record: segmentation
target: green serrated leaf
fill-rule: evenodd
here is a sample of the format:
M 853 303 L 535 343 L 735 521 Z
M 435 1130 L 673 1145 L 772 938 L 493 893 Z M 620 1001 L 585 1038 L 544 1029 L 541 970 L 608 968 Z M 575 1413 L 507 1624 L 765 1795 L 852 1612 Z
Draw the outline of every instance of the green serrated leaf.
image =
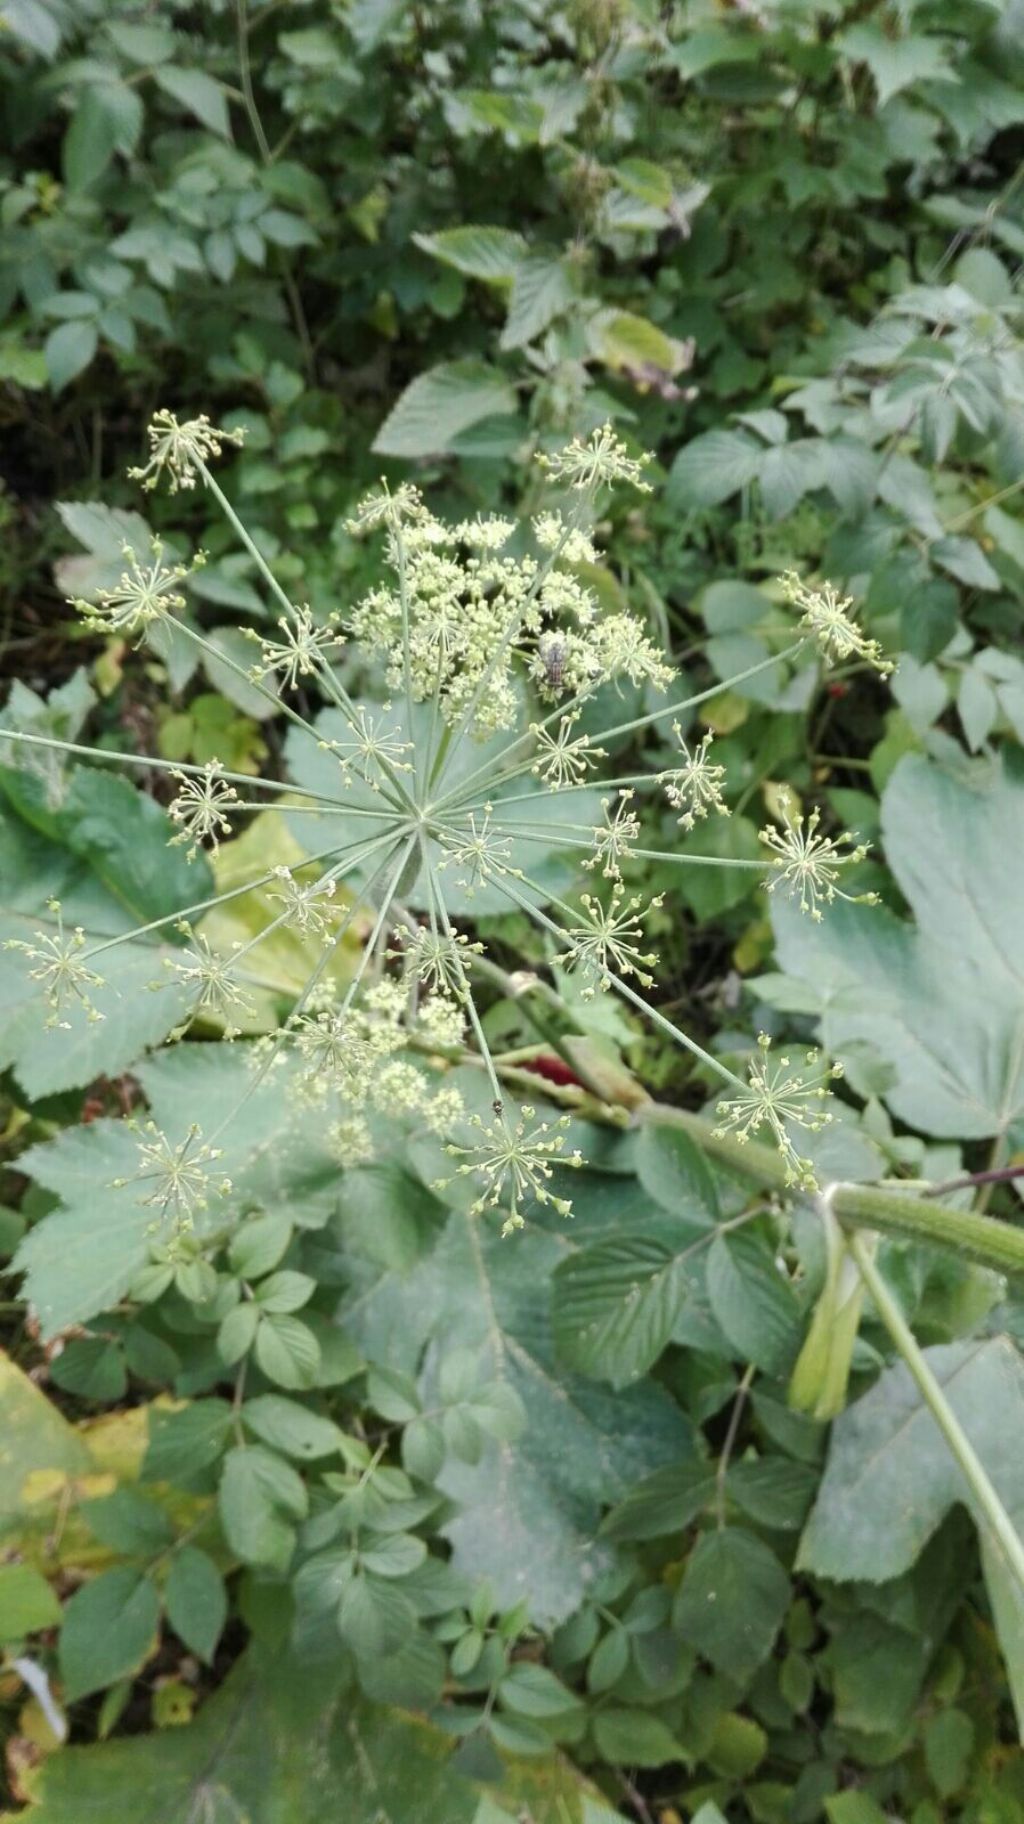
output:
M 184 1644 L 207 1663 L 211 1662 L 227 1616 L 227 1597 L 222 1575 L 208 1554 L 193 1546 L 184 1546 L 174 1554 L 164 1591 L 168 1621 Z
M 378 454 L 410 458 L 443 453 L 460 433 L 484 419 L 513 413 L 516 408 L 516 393 L 502 372 L 480 360 L 468 359 L 437 365 L 412 381 L 398 400 L 377 435 L 373 447 Z
M 417 233 L 412 238 L 416 245 L 443 263 L 468 276 L 488 282 L 504 283 L 511 281 L 519 263 L 527 251 L 527 243 L 522 235 L 506 228 L 478 225 L 464 225 L 429 234 Z
M 66 1701 L 72 1702 L 138 1671 L 155 1643 L 160 1604 L 157 1589 L 150 1579 L 131 1567 L 116 1567 L 94 1578 L 75 1593 L 66 1606 L 59 1644 L 59 1657 Z
M 910 1567 L 955 1502 L 972 1503 L 961 1472 L 906 1367 L 899 1363 L 883 1373 L 873 1388 L 836 1420 L 824 1477 L 800 1545 L 798 1564 L 823 1576 L 877 1582 L 893 1578 Z M 1024 1362 L 1008 1337 L 998 1337 L 931 1348 L 924 1353 L 948 1401 L 995 1484 L 1012 1518 L 1024 1521 L 1024 1469 L 1017 1452 L 1006 1452 L 1005 1438 L 1024 1414 Z
M 704 1534 L 689 1560 L 673 1606 L 673 1625 L 684 1640 L 739 1683 L 746 1683 L 771 1652 L 790 1600 L 790 1579 L 771 1550 L 752 1534 L 733 1526 Z
M 305 1485 L 292 1467 L 272 1451 L 260 1446 L 237 1446 L 227 1453 L 219 1493 L 219 1509 L 226 1539 L 233 1550 L 248 1563 L 284 1572 L 290 1562 L 296 1538 L 295 1522 L 305 1517 L 308 1503 Z
M 712 1310 L 723 1331 L 742 1357 L 773 1374 L 783 1374 L 792 1362 L 800 1338 L 801 1312 L 790 1286 L 777 1267 L 771 1242 L 747 1228 L 716 1236 L 709 1251 L 707 1267 L 707 1289 Z

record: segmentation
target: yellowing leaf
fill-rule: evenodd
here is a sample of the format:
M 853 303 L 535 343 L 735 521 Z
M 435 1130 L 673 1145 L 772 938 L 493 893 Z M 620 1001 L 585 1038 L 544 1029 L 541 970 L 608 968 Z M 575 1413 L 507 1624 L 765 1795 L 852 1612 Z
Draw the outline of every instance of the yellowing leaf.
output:
M 322 946 L 315 937 L 283 925 L 261 941 L 251 961 L 259 986 L 246 982 L 246 990 L 256 1010 L 254 1016 L 237 1011 L 235 1023 L 248 1034 L 277 1030 L 282 999 L 293 1004 L 322 958 Z M 304 885 L 317 878 L 321 868 L 310 864 L 280 812 L 270 811 L 258 815 L 243 835 L 222 846 L 213 866 L 217 891 L 228 892 L 252 879 L 259 879 L 278 866 L 290 868 Z M 229 955 L 236 945 L 245 946 L 279 918 L 283 906 L 274 896 L 274 883 L 266 883 L 208 912 L 197 928 L 218 954 Z M 335 951 L 324 975 L 341 985 L 351 979 L 361 948 L 361 935 L 366 921 L 357 918 Z M 340 924 L 350 903 L 343 887 L 333 897 Z

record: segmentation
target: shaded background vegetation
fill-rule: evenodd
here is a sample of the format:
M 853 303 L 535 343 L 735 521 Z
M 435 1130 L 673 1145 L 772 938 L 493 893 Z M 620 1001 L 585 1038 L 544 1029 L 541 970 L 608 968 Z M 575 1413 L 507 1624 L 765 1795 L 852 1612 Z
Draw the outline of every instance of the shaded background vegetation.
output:
M 534 505 L 533 453 L 606 421 L 656 458 L 652 501 L 609 509 L 604 596 L 629 602 L 694 681 L 713 683 L 776 649 L 780 571 L 831 577 L 900 664 L 892 689 L 841 670 L 823 690 L 782 666 L 707 705 L 736 810 L 694 846 L 748 859 L 779 782 L 820 803 L 836 823 L 877 835 L 880 795 L 907 754 L 976 786 L 1006 751 L 1008 846 L 1021 827 L 1013 758 L 1024 735 L 1021 258 L 1024 253 L 1024 9 L 1018 0 L 764 0 L 762 5 L 643 0 L 353 0 L 349 5 L 10 0 L 0 8 L 0 527 L 0 670 L 21 726 L 89 736 L 103 746 L 254 771 L 278 764 L 281 734 L 265 704 L 224 668 L 171 647 L 160 661 L 82 629 L 63 600 L 107 576 L 139 505 L 124 475 L 156 406 L 248 426 L 247 446 L 224 463 L 225 486 L 292 595 L 324 617 L 367 586 L 374 558 L 344 528 L 357 497 L 381 474 L 416 477 L 441 512 Z M 605 1583 L 541 1604 L 519 1665 L 546 1666 L 565 1683 L 505 1694 L 505 1735 L 459 1747 L 456 1771 L 388 1703 L 428 1707 L 439 1663 L 464 1695 L 479 1686 L 475 1635 L 514 1644 L 525 1626 L 505 1588 L 478 1593 L 419 1668 L 363 1681 L 365 1743 L 414 1770 L 388 1800 L 394 1824 L 512 1816 L 593 1821 L 609 1814 L 567 1774 L 546 1771 L 487 1813 L 471 1780 L 494 1774 L 493 1754 L 564 1745 L 626 1816 L 672 1824 L 709 1801 L 754 1824 L 875 1824 L 879 1806 L 923 1824 L 949 1816 L 1015 1822 L 1024 1808 L 1012 1702 L 966 1521 L 940 1504 L 930 1545 L 880 1584 L 790 1573 L 797 1534 L 821 1472 L 824 1430 L 785 1411 L 783 1382 L 806 1307 L 770 1319 L 678 1317 L 665 1352 L 581 1361 L 568 1279 L 552 1407 L 571 1369 L 645 1398 L 649 1449 L 594 1446 L 605 1418 L 586 1418 L 583 1516 L 559 1493 L 561 1564 L 578 1555 L 608 1508 Z M 660 931 L 663 1003 L 729 1055 L 758 1024 L 816 1019 L 849 952 L 806 953 L 783 920 L 774 933 L 754 874 L 694 870 L 680 890 L 650 863 L 641 885 L 675 894 Z M 40 1821 L 261 1816 L 261 1781 L 235 1767 L 194 1812 L 204 1743 L 170 1733 L 64 1776 L 55 1757 Z M 940 1178 L 1014 1156 L 1016 1102 L 975 1127 L 901 1098 L 880 1039 L 862 1031 L 845 1056 L 859 1111 L 854 1139 L 890 1171 Z M 211 1386 L 165 1333 L 110 1324 L 48 1359 L 16 1304 L 8 1338 L 18 1362 L 55 1384 L 72 1419 Z M 23 1060 L 0 1049 L 10 1169 L 0 1182 L 7 1251 L 68 1186 L 43 1167 L 28 1194 L 19 1149 L 130 1102 L 136 1083 L 33 1087 Z M 692 1649 L 694 1595 L 669 1626 L 687 1528 L 722 1501 L 731 1464 L 737 1618 L 762 1602 L 761 1651 Z M 924 1341 L 980 1349 L 1022 1317 L 975 1269 L 893 1249 L 888 1268 Z M 238 655 L 241 627 L 266 613 L 247 557 L 229 547 L 201 492 L 148 510 L 210 553 L 193 598 L 214 645 Z M 72 1711 L 78 1738 L 171 1725 L 197 1696 L 173 1638 L 138 1684 L 120 1662 Z M 338 1284 L 417 1265 L 441 1218 L 410 1178 L 383 1199 L 403 1216 L 386 1242 L 359 1233 Z M 291 1742 L 306 1728 L 251 1654 L 213 1700 L 234 1729 Z M 910 855 L 923 800 L 889 801 L 890 855 L 871 878 L 894 910 L 926 918 Z M 647 1088 L 681 1101 L 701 1090 L 677 1055 L 622 1020 L 609 1033 Z M 203 1690 L 217 1686 L 250 1631 L 267 1655 L 282 1624 L 255 1578 L 244 1590 Z M 146 1523 L 124 1511 L 83 1551 L 81 1522 L 61 1566 L 68 1595 L 84 1565 L 132 1562 Z M 11 1797 L 20 1798 L 45 1731 L 10 1683 Z M 358 1390 L 362 1427 L 412 1424 L 418 1397 L 384 1378 Z M 618 1166 L 649 1223 L 675 1183 L 663 1159 Z M 352 1744 L 295 1805 L 296 1818 L 365 1780 Z M 357 1347 L 404 1377 L 418 1365 L 355 1324 Z M 854 1365 L 863 1391 L 883 1364 L 884 1340 L 869 1324 Z M 79 1475 L 96 1469 L 69 1425 L 51 1462 Z M 510 965 L 536 959 L 510 919 L 496 934 Z M 447 1327 L 464 1286 L 458 1261 L 432 1321 Z M 499 1257 L 492 1272 L 510 1307 L 524 1269 Z M 175 1795 L 145 1813 L 130 1795 L 168 1779 Z M 527 1278 L 551 1279 L 555 1256 L 539 1242 Z M 953 1019 L 934 1036 L 938 1056 L 965 1043 Z M 5 769 L 9 818 L 34 822 Z M 988 874 L 980 897 L 1010 896 L 1013 882 Z M 346 1675 L 312 1675 L 318 1706 Z M 971 867 L 968 815 L 951 863 Z M 596 1186 L 590 1241 L 609 1220 Z M 668 1479 L 624 1497 L 648 1468 Z M 747 1399 L 751 1361 L 766 1382 Z

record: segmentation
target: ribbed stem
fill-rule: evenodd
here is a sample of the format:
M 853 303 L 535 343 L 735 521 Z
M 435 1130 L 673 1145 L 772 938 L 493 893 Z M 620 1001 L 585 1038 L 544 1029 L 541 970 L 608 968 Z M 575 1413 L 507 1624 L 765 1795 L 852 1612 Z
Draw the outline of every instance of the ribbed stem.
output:
M 932 1201 L 883 1186 L 840 1184 L 833 1189 L 829 1205 L 846 1229 L 871 1228 L 891 1237 L 952 1249 L 962 1257 L 1002 1273 L 1024 1275 L 1024 1230 L 975 1212 L 947 1209 Z M 763 1188 L 798 1195 L 785 1185 L 785 1163 L 776 1151 L 756 1142 L 740 1143 L 732 1133 L 714 1133 L 714 1122 L 706 1117 L 660 1104 L 651 1104 L 643 1112 L 644 1119 L 681 1127 L 713 1158 L 755 1181 Z

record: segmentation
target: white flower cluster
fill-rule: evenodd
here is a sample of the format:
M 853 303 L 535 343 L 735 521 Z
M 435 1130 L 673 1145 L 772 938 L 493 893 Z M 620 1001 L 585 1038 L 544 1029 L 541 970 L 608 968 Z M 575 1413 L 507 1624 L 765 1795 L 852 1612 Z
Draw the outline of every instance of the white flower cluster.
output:
M 541 463 L 562 497 L 521 529 L 499 514 L 443 525 L 411 483 L 377 489 L 355 512 L 352 531 L 382 534 L 388 577 L 351 611 L 320 621 L 289 597 L 209 470 L 209 462 L 241 435 L 162 411 L 152 421 L 145 487 L 166 476 L 172 490 L 203 484 L 242 539 L 276 611 L 277 633 L 253 633 L 261 653 L 251 672 L 222 652 L 221 662 L 276 703 L 301 687 L 298 702 L 281 705 L 307 747 L 338 762 L 326 791 L 229 773 L 216 761 L 190 766 L 144 757 L 172 785 L 170 841 L 213 856 L 268 793 L 281 818 L 296 817 L 303 865 L 279 865 L 143 928 L 90 945 L 82 929 L 65 930 L 59 905 L 32 938 L 7 939 L 45 999 L 50 1027 L 100 1017 L 91 995 L 104 981 L 93 962 L 117 944 L 177 924 L 179 936 L 163 972 L 187 993 L 186 1027 L 198 1018 L 236 1037 L 267 1003 L 258 946 L 283 927 L 312 958 L 309 976 L 275 1034 L 252 1041 L 245 1097 L 279 1064 L 298 1098 L 318 1108 L 339 1162 L 370 1157 L 375 1117 L 401 1115 L 446 1138 L 458 1178 L 470 1174 L 481 1189 L 474 1210 L 503 1209 L 506 1228 L 519 1226 L 535 1201 L 567 1213 L 569 1202 L 550 1187 L 557 1166 L 581 1162 L 566 1146 L 564 1125 L 505 1110 L 504 1094 L 515 1056 L 496 1049 L 477 1001 L 481 983 L 502 975 L 477 936 L 454 930 L 448 908 L 461 895 L 493 912 L 495 898 L 539 929 L 550 961 L 578 979 L 582 998 L 617 993 L 728 1083 L 720 1118 L 742 1138 L 766 1126 L 783 1152 L 791 1182 L 807 1184 L 811 1170 L 789 1142 L 787 1125 L 820 1126 L 825 1086 L 760 1049 L 744 1082 L 636 993 L 655 981 L 644 921 L 664 902 L 633 890 L 636 863 L 762 867 L 770 890 L 789 893 L 814 920 L 834 898 L 872 899 L 842 890 L 843 871 L 864 859 L 868 845 L 819 834 L 820 811 L 801 817 L 783 802 L 780 825 L 764 829 L 765 862 L 642 848 L 650 793 L 662 795 L 688 836 L 711 814 L 725 814 L 726 768 L 715 761 L 709 732 L 687 742 L 682 731 L 701 695 L 645 709 L 598 737 L 614 752 L 672 715 L 677 751 L 663 770 L 606 776 L 607 752 L 587 730 L 588 700 L 607 683 L 666 692 L 676 676 L 642 622 L 627 610 L 607 611 L 592 584 L 597 489 L 611 482 L 644 489 L 643 466 L 607 425 Z M 218 1186 L 215 1146 L 193 1131 L 179 1144 L 154 1131 L 142 1137 L 138 1175 L 147 1202 L 179 1232 Z M 97 630 L 145 636 L 180 609 L 187 566 L 165 563 L 158 542 L 147 567 L 130 550 L 118 585 L 77 606 Z M 803 614 L 801 644 L 816 642 L 828 657 L 886 665 L 829 585 L 813 590 L 788 577 L 785 591 Z M 381 660 L 394 707 L 353 702 L 336 661 L 343 633 Z M 200 916 L 250 887 L 261 889 L 272 915 L 245 944 L 225 941 Z M 448 1067 L 464 1060 L 485 1075 L 494 1118 L 468 1121 Z M 332 966 L 348 933 L 365 939 L 343 992 Z M 549 883 L 555 858 L 578 880 L 563 899 Z M 330 707 L 329 734 L 306 705 L 320 696 Z M 187 617 L 178 623 L 182 639 L 206 642 Z
M 390 582 L 369 592 L 349 616 L 351 637 L 384 658 L 389 690 L 407 689 L 414 702 L 434 701 L 447 724 L 465 719 L 480 736 L 515 727 L 522 699 L 516 678 L 527 672 L 544 703 L 583 700 L 604 683 L 622 679 L 664 687 L 674 674 L 639 623 L 629 612 L 602 613 L 593 591 L 573 573 L 573 567 L 593 563 L 597 554 L 581 520 L 602 468 L 580 481 L 574 461 L 572 485 L 584 494 L 566 519 L 556 511 L 538 515 L 532 524 L 541 555 L 508 553 L 515 523 L 495 515 L 447 526 L 432 516 L 414 487 L 373 496 L 349 524 L 354 533 L 384 525 Z M 618 455 L 610 468 L 639 486 L 639 465 L 611 438 Z M 553 473 L 562 473 L 553 457 L 548 465 Z M 606 432 L 592 440 L 604 448 Z
M 334 1132 L 336 1149 L 342 1132 L 347 1136 L 348 1162 L 372 1155 L 372 1139 L 367 1118 L 372 1113 L 417 1118 L 428 1131 L 444 1135 L 463 1115 L 462 1095 L 436 1072 L 408 1056 L 410 1045 L 427 1053 L 461 1046 L 465 1031 L 465 1010 L 455 1001 L 435 994 L 410 1013 L 409 990 L 404 982 L 387 978 L 366 989 L 357 1005 L 337 1003 L 333 990 L 320 991 L 315 1007 L 294 1016 L 284 1030 L 299 1066 L 293 1093 L 305 1101 L 337 1108 Z

